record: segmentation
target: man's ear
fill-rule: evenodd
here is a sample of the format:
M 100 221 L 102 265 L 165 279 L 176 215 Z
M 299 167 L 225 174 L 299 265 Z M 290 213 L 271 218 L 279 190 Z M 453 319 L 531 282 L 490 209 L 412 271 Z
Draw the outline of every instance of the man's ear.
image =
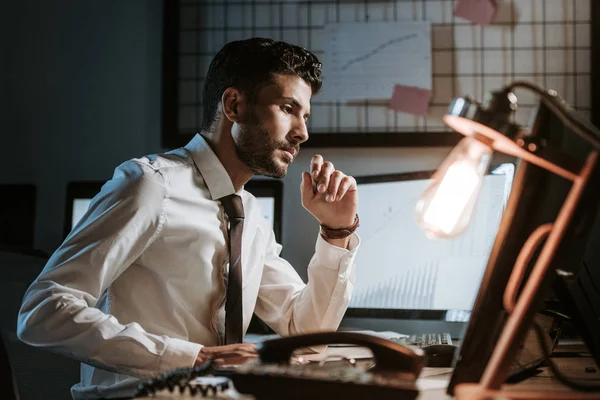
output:
M 222 110 L 226 118 L 231 122 L 239 122 L 244 113 L 246 106 L 246 99 L 245 95 L 235 88 L 229 87 L 224 92 L 222 96 Z

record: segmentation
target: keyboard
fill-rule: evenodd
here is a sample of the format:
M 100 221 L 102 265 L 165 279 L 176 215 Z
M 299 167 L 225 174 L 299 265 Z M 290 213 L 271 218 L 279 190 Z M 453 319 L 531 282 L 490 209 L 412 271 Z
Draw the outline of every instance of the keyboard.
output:
M 406 337 L 395 338 L 391 339 L 393 341 L 399 344 L 406 346 L 412 346 L 420 348 L 427 346 L 434 345 L 447 344 L 451 345 L 452 343 L 451 335 L 448 333 L 426 333 L 424 334 L 417 334 Z

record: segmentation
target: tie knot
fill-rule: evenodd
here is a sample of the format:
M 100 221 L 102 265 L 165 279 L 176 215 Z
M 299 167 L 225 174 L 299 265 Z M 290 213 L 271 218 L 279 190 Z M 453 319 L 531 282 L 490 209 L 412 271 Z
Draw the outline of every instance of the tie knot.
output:
M 237 218 L 244 218 L 244 213 L 242 200 L 240 196 L 236 194 L 231 194 L 220 199 L 223 205 L 224 209 L 226 213 L 230 219 Z

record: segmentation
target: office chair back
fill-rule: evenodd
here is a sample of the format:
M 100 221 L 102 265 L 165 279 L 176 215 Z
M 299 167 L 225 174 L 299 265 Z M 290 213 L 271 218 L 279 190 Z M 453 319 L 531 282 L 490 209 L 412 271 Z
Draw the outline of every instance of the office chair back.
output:
M 16 383 L 15 398 L 22 400 L 35 400 L 39 399 L 58 400 L 71 398 L 70 391 L 71 386 L 79 381 L 79 363 L 73 360 L 46 350 L 35 348 L 24 343 L 19 340 L 16 333 L 17 317 L 25 291 L 42 270 L 47 261 L 48 256 L 38 251 L 0 249 L 0 291 L 2 298 L 0 305 L 0 336 L 4 344 L 8 358 L 7 366 L 11 369 Z M 11 398 L 0 390 L 0 399 Z M 4 376 L 4 365 L 0 365 Z

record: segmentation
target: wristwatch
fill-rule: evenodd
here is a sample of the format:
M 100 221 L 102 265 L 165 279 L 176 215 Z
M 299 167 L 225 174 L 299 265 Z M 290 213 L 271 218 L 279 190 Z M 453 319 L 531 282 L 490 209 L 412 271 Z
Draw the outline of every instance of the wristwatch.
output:
M 321 236 L 325 239 L 340 239 L 345 238 L 351 235 L 358 228 L 359 224 L 359 219 L 358 214 L 356 214 L 354 222 L 352 226 L 344 228 L 338 228 L 336 229 L 328 227 L 324 225 L 320 225 L 320 232 Z

